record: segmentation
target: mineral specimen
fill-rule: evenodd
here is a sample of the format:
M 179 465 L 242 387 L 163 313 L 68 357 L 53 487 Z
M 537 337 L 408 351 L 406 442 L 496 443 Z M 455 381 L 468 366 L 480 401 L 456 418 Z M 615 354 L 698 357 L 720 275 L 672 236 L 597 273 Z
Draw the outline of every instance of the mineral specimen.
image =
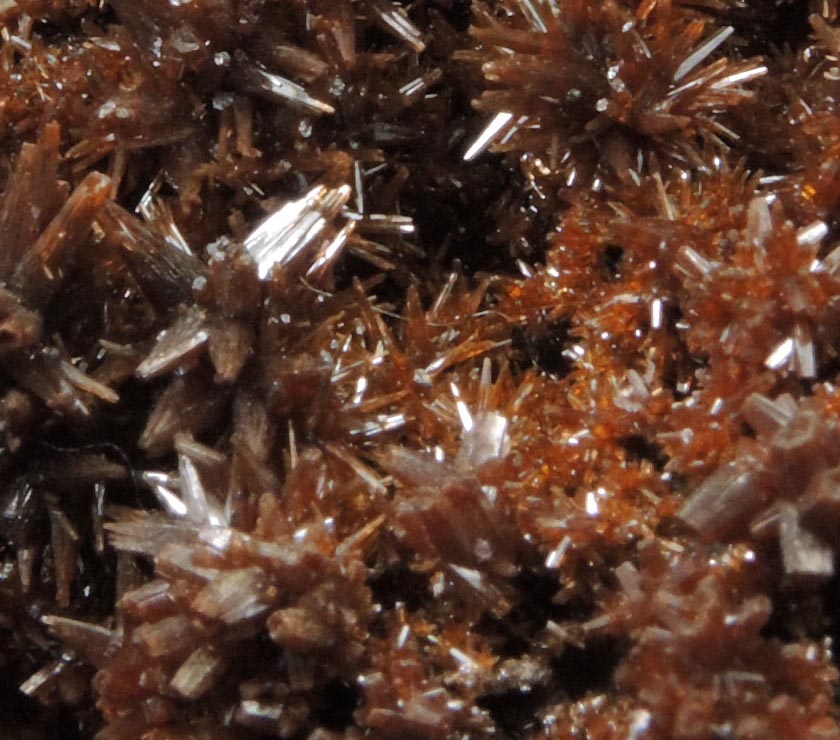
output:
M 840 526 L 840 6 L 829 0 L 0 0 L 0 737 L 113 740 L 554 738 L 558 740 L 832 740 L 839 738 Z

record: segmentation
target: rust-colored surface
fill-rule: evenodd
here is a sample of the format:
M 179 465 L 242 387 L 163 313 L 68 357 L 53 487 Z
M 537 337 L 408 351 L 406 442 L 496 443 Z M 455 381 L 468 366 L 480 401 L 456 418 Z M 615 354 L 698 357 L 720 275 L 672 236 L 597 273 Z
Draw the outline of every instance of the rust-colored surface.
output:
M 123 740 L 297 739 L 832 740 L 839 738 L 837 645 L 840 629 L 840 581 L 834 567 L 840 534 L 840 24 L 835 0 L 493 0 L 0 0 L 0 737 Z

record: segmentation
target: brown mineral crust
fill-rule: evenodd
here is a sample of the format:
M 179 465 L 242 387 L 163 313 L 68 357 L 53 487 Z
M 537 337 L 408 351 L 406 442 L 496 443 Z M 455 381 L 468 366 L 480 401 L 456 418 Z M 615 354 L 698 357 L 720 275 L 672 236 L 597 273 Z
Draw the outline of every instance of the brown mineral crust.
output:
M 836 673 L 825 644 L 784 645 L 780 640 L 766 638 L 762 633 L 773 606 L 764 594 L 753 592 L 756 586 L 754 554 L 741 545 L 690 563 L 683 552 L 645 553 L 639 580 L 624 588 L 624 595 L 612 611 L 612 624 L 629 630 L 635 645 L 614 675 L 618 685 L 629 689 L 635 684 L 644 703 L 645 723 L 651 727 L 654 737 L 705 737 L 708 727 L 731 725 L 736 737 L 749 737 L 752 732 L 764 737 L 783 737 L 791 731 L 814 737 L 833 736 L 838 732 L 837 722 L 824 714 Z M 651 591 L 648 579 L 662 579 Z M 680 694 L 692 697 L 686 702 Z M 766 706 L 769 696 L 776 697 Z
M 3 736 L 118 739 L 559 738 L 571 740 L 840 739 L 836 557 L 840 518 L 840 396 L 837 389 L 839 329 L 840 16 L 836 1 L 777 0 L 431 0 L 184 0 L 0 0 L 0 710 Z

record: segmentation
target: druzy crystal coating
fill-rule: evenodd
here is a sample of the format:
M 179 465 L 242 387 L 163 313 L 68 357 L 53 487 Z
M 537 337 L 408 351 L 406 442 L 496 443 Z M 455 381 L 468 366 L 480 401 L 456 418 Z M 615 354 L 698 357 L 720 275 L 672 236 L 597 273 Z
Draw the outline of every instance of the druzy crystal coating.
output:
M 295 739 L 832 740 L 840 737 L 840 576 L 836 571 L 840 519 L 840 12 L 834 0 L 0 0 L 0 737 L 183 740 Z

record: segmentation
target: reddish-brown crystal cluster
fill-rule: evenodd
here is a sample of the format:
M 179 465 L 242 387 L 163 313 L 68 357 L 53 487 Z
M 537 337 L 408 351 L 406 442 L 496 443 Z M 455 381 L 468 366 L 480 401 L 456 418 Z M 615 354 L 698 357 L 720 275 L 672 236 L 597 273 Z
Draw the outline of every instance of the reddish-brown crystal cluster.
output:
M 840 573 L 840 83 L 840 9 L 830 0 L 0 0 L 0 738 L 135 740 L 553 738 L 559 740 L 840 740 Z

